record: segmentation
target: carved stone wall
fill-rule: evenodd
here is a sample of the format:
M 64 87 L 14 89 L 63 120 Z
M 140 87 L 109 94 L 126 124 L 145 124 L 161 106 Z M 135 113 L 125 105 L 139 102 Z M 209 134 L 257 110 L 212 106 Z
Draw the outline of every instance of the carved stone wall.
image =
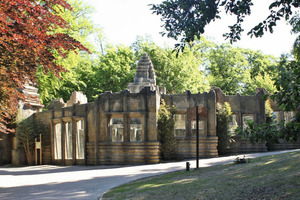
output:
M 239 95 L 227 96 L 219 89 L 215 88 L 207 93 L 192 94 L 189 90 L 182 94 L 165 94 L 165 88 L 156 86 L 154 68 L 148 55 L 144 54 L 138 64 L 134 81 L 128 85 L 128 89 L 117 93 L 106 92 L 99 95 L 95 101 L 88 103 L 85 96 L 81 93 L 75 92 L 67 103 L 60 99 L 51 102 L 47 111 L 35 114 L 35 117 L 51 127 L 45 138 L 43 149 L 43 164 L 50 164 L 71 165 L 76 164 L 99 165 L 159 163 L 159 145 L 157 131 L 157 118 L 161 97 L 168 105 L 177 107 L 177 112 L 174 116 L 175 126 L 174 134 L 177 141 L 177 153 L 184 158 L 196 157 L 196 121 L 188 117 L 187 110 L 199 106 L 208 112 L 200 116 L 199 129 L 200 137 L 199 141 L 200 157 L 218 157 L 217 145 L 218 141 L 216 130 L 216 103 L 230 102 L 236 125 L 243 127 L 249 119 L 262 124 L 265 120 L 265 105 L 262 97 L 266 91 L 258 90 L 256 95 L 250 96 L 243 96 Z M 266 144 L 259 144 L 251 145 L 248 141 L 236 136 L 236 143 L 232 143 L 230 151 L 237 153 L 244 152 L 267 151 Z
M 187 114 L 187 108 L 194 108 L 197 106 L 201 106 L 208 110 L 206 117 L 200 117 L 200 128 L 199 133 L 200 137 L 199 142 L 199 157 L 214 157 L 218 156 L 217 146 L 218 142 L 218 139 L 216 135 L 216 98 L 215 93 L 212 89 L 209 93 L 204 93 L 192 94 L 189 90 L 182 94 L 162 95 L 162 97 L 168 105 L 172 106 L 173 104 L 177 110 L 177 115 L 182 121 L 180 126 L 183 126 L 180 128 L 175 126 L 175 135 L 177 143 L 177 152 L 180 157 L 187 158 L 196 157 L 196 138 L 195 121 L 189 121 Z M 175 117 L 175 125 L 176 123 L 176 114 Z M 181 132 L 178 134 L 176 133 Z
M 248 96 L 241 96 L 240 94 L 227 96 L 218 88 L 214 88 L 217 98 L 217 103 L 224 104 L 224 102 L 228 102 L 230 104 L 232 112 L 235 117 L 236 125 L 240 127 L 245 127 L 247 120 L 250 120 L 260 124 L 265 122 L 265 102 L 262 97 L 265 93 L 263 89 L 257 91 L 256 95 Z M 258 152 L 262 152 L 267 151 L 267 147 L 265 143 L 259 143 L 251 144 L 249 139 L 245 139 L 238 135 L 234 137 L 234 140 L 230 144 L 230 148 L 228 149 L 228 153 L 235 153 Z
M 48 157 L 50 151 L 51 163 L 56 164 L 70 165 L 75 164 L 101 165 L 108 164 L 132 164 L 155 163 L 159 162 L 159 144 L 157 140 L 157 133 L 156 128 L 158 107 L 156 103 L 160 101 L 160 96 L 159 91 L 151 91 L 149 87 L 145 87 L 140 93 L 131 93 L 127 90 L 117 93 L 107 92 L 101 95 L 93 102 L 86 104 L 74 104 L 69 107 L 65 107 L 57 106 L 46 112 L 36 114 L 36 118 L 43 118 L 43 121 L 52 127 L 48 135 L 52 144 L 44 148 L 49 152 L 44 155 Z M 85 159 L 76 159 L 76 151 L 77 147 L 76 136 L 78 128 L 78 122 L 83 120 L 85 125 L 84 129 L 85 141 Z M 65 125 L 71 123 L 72 131 L 72 155 L 68 159 L 66 155 L 67 141 L 66 136 L 68 131 Z M 57 123 L 59 126 L 59 132 L 61 139 L 59 145 L 61 157 L 56 158 L 55 140 Z M 44 160 L 48 162 L 49 158 Z

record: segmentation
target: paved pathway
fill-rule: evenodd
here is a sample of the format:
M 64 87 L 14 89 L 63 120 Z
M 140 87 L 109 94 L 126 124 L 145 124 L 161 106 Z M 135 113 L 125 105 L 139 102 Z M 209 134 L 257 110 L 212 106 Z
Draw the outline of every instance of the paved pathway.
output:
M 186 161 L 176 162 L 163 164 L 159 164 L 135 166 L 112 166 L 108 167 L 98 166 L 56 166 L 48 165 L 24 167 L 8 167 L 4 166 L 0 167 L 0 199 L 28 199 L 33 200 L 37 199 L 41 200 L 52 199 L 89 199 L 93 200 L 100 199 L 103 193 L 117 186 L 137 179 L 179 170 L 185 170 L 185 165 Z M 199 163 L 199 167 L 208 167 L 214 165 L 231 162 L 235 159 L 236 156 L 228 156 L 230 157 L 225 157 L 205 159 L 201 159 Z M 252 158 L 261 156 L 278 154 L 291 151 L 281 151 L 279 152 L 273 152 L 250 154 L 246 154 L 246 158 Z M 191 168 L 195 168 L 196 163 L 195 160 L 188 160 L 191 164 Z M 290 150 L 293 151 L 300 151 L 300 149 L 296 150 Z

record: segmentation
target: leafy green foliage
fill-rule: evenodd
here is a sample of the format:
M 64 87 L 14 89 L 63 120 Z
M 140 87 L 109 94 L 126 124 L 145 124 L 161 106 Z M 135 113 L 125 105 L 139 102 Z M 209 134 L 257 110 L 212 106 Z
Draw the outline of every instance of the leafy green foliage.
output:
M 33 164 L 33 153 L 35 146 L 35 138 L 39 138 L 40 133 L 42 136 L 48 129 L 42 122 L 34 120 L 33 117 L 30 117 L 18 123 L 16 131 L 16 136 L 19 142 L 19 147 L 23 149 L 25 152 L 27 161 L 29 165 Z
M 93 60 L 93 56 L 82 51 L 71 52 L 65 58 L 56 54 L 56 63 L 64 67 L 65 71 L 59 73 L 59 77 L 54 75 L 54 73 L 44 74 L 44 66 L 39 66 L 36 73 L 39 92 L 42 103 L 46 106 L 54 99 L 63 98 L 66 102 L 73 91 L 87 91 L 87 85 L 84 79 L 89 71 L 90 73 L 91 71 Z M 68 0 L 73 9 L 72 11 L 63 9 L 59 6 L 55 6 L 57 14 L 67 22 L 70 23 L 68 27 L 55 29 L 54 32 L 59 33 L 67 34 L 79 41 L 93 51 L 94 47 L 88 40 L 89 36 L 98 32 L 99 31 L 94 25 L 89 16 L 93 11 L 93 8 L 82 1 Z
M 213 47 L 209 48 L 207 52 L 204 56 L 206 59 L 205 66 L 209 81 L 210 85 L 218 87 L 225 93 L 231 95 L 238 93 L 245 95 L 251 95 L 255 94 L 256 88 L 260 88 L 264 87 L 270 92 L 275 92 L 276 90 L 272 80 L 277 75 L 276 64 L 276 59 L 272 56 L 264 55 L 260 52 L 246 49 L 239 48 L 235 48 L 226 43 L 221 45 L 214 45 Z
M 231 116 L 232 114 L 230 104 L 227 102 L 225 102 L 224 105 L 222 105 L 218 103 L 217 106 L 217 126 L 218 146 L 218 151 L 219 155 L 223 155 L 226 154 L 226 150 L 230 147 L 229 146 L 231 139 L 231 134 L 229 130 L 229 123 L 231 120 Z
M 82 91 L 86 94 L 90 94 L 88 88 L 89 80 L 84 79 L 93 76 L 93 70 L 92 72 L 93 66 L 98 62 L 93 62 L 94 60 L 91 55 L 81 52 L 77 53 L 79 54 L 74 53 L 70 53 L 66 59 L 60 60 L 68 71 L 66 72 L 60 73 L 60 78 L 56 77 L 53 73 L 48 73 L 46 76 L 43 72 L 43 67 L 39 67 L 36 74 L 38 78 L 37 83 L 38 81 L 38 87 L 41 100 L 43 104 L 47 106 L 52 99 L 63 98 L 66 102 L 70 97 L 71 93 L 74 91 Z
M 247 127 L 243 132 L 244 136 L 249 137 L 252 144 L 253 143 L 257 142 L 266 143 L 279 143 L 280 135 L 280 129 L 283 125 L 283 122 L 280 123 L 280 126 L 276 121 L 272 120 L 271 122 L 260 124 L 256 124 L 255 122 L 249 121 L 247 123 Z
M 0 1 L 0 80 L 0 132 L 7 133 L 15 131 L 7 128 L 8 120 L 11 120 L 17 113 L 19 100 L 24 100 L 24 96 L 20 91 L 26 82 L 36 82 L 36 69 L 42 65 L 44 74 L 53 73 L 56 77 L 61 72 L 65 70 L 61 64 L 56 62 L 57 56 L 66 57 L 69 52 L 78 50 L 90 52 L 89 50 L 71 36 L 65 33 L 55 31 L 61 29 L 68 29 L 69 25 L 58 13 L 57 7 L 67 11 L 73 10 L 69 4 L 63 0 L 21 0 L 19 1 L 11 0 Z
M 136 64 L 135 65 L 136 60 L 133 51 L 128 47 L 120 45 L 116 47 L 110 46 L 106 49 L 106 54 L 100 56 L 99 68 L 95 68 L 95 72 L 96 80 L 94 81 L 98 81 L 98 86 L 99 92 L 110 91 L 115 92 L 119 92 L 127 87 L 129 83 L 133 81 L 135 72 Z
M 287 123 L 286 123 L 284 127 L 282 127 L 281 134 L 281 138 L 285 140 L 286 141 L 296 142 L 298 140 L 300 132 L 300 112 L 297 112 L 297 113 L 294 119 L 291 121 Z
M 293 28 L 292 29 L 292 33 L 297 34 L 298 34 L 298 35 L 294 43 L 293 48 L 292 54 L 294 55 L 295 59 L 300 60 L 300 33 L 299 35 L 300 31 L 300 14 L 299 12 L 295 15 L 294 15 L 290 21 L 290 25 L 291 24 Z
M 39 92 L 42 103 L 46 106 L 54 99 L 63 98 L 66 102 L 73 91 L 78 91 L 80 90 L 84 92 L 89 93 L 87 87 L 89 82 L 84 79 L 86 76 L 92 74 L 92 68 L 95 63 L 93 57 L 96 55 L 90 55 L 85 52 L 76 50 L 76 52 L 72 52 L 67 55 L 67 57 L 62 57 L 56 54 L 56 63 L 64 67 L 66 71 L 59 73 L 59 78 L 52 73 L 44 74 L 44 66 L 39 66 L 36 73 Z M 89 42 L 90 35 L 98 33 L 100 30 L 96 28 L 89 16 L 94 10 L 91 6 L 87 4 L 82 0 L 78 1 L 72 0 L 68 0 L 72 7 L 72 11 L 63 9 L 59 6 L 55 6 L 57 14 L 70 24 L 68 28 L 58 28 L 54 30 L 54 32 L 67 34 L 79 41 L 92 51 L 94 51 L 94 45 Z M 91 99 L 89 95 L 88 98 Z
M 183 37 L 181 40 L 183 43 L 193 41 L 198 38 L 204 33 L 204 27 L 214 19 L 219 18 L 218 13 L 219 13 L 218 6 L 215 0 L 199 1 L 193 0 L 189 1 L 179 0 L 172 1 L 165 1 L 159 5 L 152 5 L 151 10 L 158 15 L 161 15 L 163 20 L 165 21 L 164 27 L 168 33 L 164 32 L 162 35 L 168 34 L 166 35 L 177 40 L 179 37 Z
M 242 93 L 245 95 L 251 95 L 255 94 L 256 87 L 257 88 L 265 88 L 269 93 L 273 93 L 277 91 L 275 86 L 274 85 L 274 80 L 273 80 L 277 75 L 278 77 L 278 68 L 277 70 L 278 59 L 270 55 L 265 55 L 260 52 L 261 51 L 256 51 L 245 49 L 247 50 L 242 50 L 244 55 L 247 59 L 248 65 L 246 68 L 248 72 L 247 73 L 245 85 L 245 91 Z
M 273 27 L 276 26 L 277 21 L 281 20 L 283 18 L 287 21 L 289 20 L 293 13 L 293 8 L 297 8 L 300 6 L 300 2 L 297 0 L 287 0 L 289 1 L 283 0 L 276 0 L 270 4 L 269 9 L 270 13 L 268 17 L 262 22 L 261 22 L 249 31 L 248 34 L 252 36 L 258 37 L 262 37 L 264 33 L 264 32 L 268 31 L 273 34 Z
M 271 97 L 271 98 L 275 100 L 282 110 L 289 111 L 296 110 L 300 104 L 300 70 L 299 65 L 300 67 L 300 61 L 296 60 L 288 61 L 286 57 L 282 57 L 281 61 L 279 64 L 279 74 L 275 79 L 275 85 L 278 91 L 274 93 Z
M 290 22 L 293 27 L 293 33 L 299 34 L 294 44 L 293 50 L 292 52 L 295 59 L 288 61 L 286 57 L 282 58 L 279 64 L 279 75 L 275 79 L 275 85 L 278 91 L 270 97 L 275 100 L 278 105 L 285 111 L 295 111 L 296 115 L 294 119 L 290 122 L 288 122 L 282 130 L 282 134 L 281 137 L 286 140 L 292 141 L 296 141 L 299 136 L 300 130 L 300 114 L 299 110 L 300 102 L 300 68 L 299 70 L 300 62 L 300 47 L 299 43 L 300 39 L 300 19 L 299 14 L 295 15 Z
M 160 146 L 160 150 L 162 158 L 163 159 L 169 160 L 176 157 L 176 148 L 177 144 L 176 139 L 174 135 L 174 128 L 175 124 L 173 116 L 177 110 L 173 107 L 169 107 L 171 106 L 166 105 L 165 101 L 162 98 L 160 108 L 158 114 L 158 120 L 157 124 L 158 134 L 159 140 L 161 144 Z
M 240 91 L 240 94 L 243 90 L 246 76 L 245 77 L 246 69 L 248 64 L 245 58 L 241 49 L 236 48 L 232 48 L 228 45 L 222 45 L 213 49 L 212 49 L 209 56 L 210 64 L 207 69 L 209 70 L 210 82 L 211 85 L 221 88 L 222 91 L 227 94 L 233 95 Z
M 277 124 L 272 120 L 267 119 L 266 123 L 259 125 L 251 123 L 246 131 L 246 135 L 249 135 L 252 141 L 265 141 L 273 143 L 278 141 L 280 139 L 293 142 L 297 141 L 300 131 L 300 115 L 299 111 L 300 99 L 300 72 L 299 65 L 300 67 L 299 57 L 300 53 L 299 49 L 299 36 L 295 42 L 294 48 L 292 52 L 294 55 L 295 60 L 288 60 L 286 56 L 283 56 L 278 64 L 277 73 L 278 73 L 273 79 L 276 90 L 271 96 L 271 97 L 283 111 L 295 111 L 296 115 L 293 120 L 284 124 L 284 121 Z M 300 29 L 299 22 L 299 15 L 293 17 L 290 23 L 293 25 L 293 32 L 298 34 Z
M 45 77 L 39 79 L 42 99 L 46 99 L 44 103 L 48 102 L 53 99 L 61 97 L 66 101 L 74 90 L 80 90 L 87 95 L 89 101 L 94 100 L 101 92 L 108 91 L 118 92 L 126 88 L 128 83 L 133 81 L 134 72 L 137 62 L 145 51 L 150 57 L 155 69 L 157 81 L 157 85 L 166 87 L 168 93 L 181 93 L 189 89 L 192 93 L 205 92 L 209 91 L 211 85 L 221 88 L 227 94 L 235 94 L 238 92 L 242 94 L 255 94 L 256 87 L 264 87 L 271 92 L 277 91 L 271 80 L 277 73 L 274 67 L 276 61 L 275 57 L 263 55 L 261 52 L 232 47 L 227 44 L 218 45 L 203 38 L 194 42 L 193 46 L 184 50 L 177 55 L 171 48 L 158 46 L 149 39 L 139 38 L 131 47 L 107 45 L 103 51 L 106 53 L 96 56 L 92 56 L 80 53 L 79 57 L 75 55 L 70 54 L 70 61 L 64 60 L 66 67 L 72 69 L 61 75 L 62 80 Z
M 225 9 L 226 13 L 237 16 L 235 24 L 229 26 L 230 32 L 223 35 L 230 39 L 231 43 L 241 39 L 241 33 L 245 30 L 241 27 L 246 15 L 251 15 L 251 6 L 254 6 L 253 0 L 221 0 L 217 1 L 213 0 L 202 1 L 192 0 L 187 1 L 185 0 L 167 0 L 158 5 L 152 5 L 153 13 L 160 15 L 164 24 L 163 26 L 166 31 L 161 34 L 163 35 L 167 34 L 167 36 L 178 40 L 180 37 L 181 43 L 176 45 L 177 48 L 183 49 L 186 43 L 189 43 L 199 38 L 204 32 L 206 26 L 213 21 L 220 18 L 219 14 L 222 7 Z M 277 22 L 283 18 L 288 21 L 293 13 L 293 8 L 298 8 L 300 4 L 298 0 L 291 0 L 287 1 L 283 0 L 278 0 L 271 3 L 269 7 L 269 14 L 267 18 L 251 29 L 248 33 L 250 36 L 261 37 L 264 33 L 268 31 L 272 33 L 273 29 Z
M 259 142 L 272 144 L 273 143 L 279 143 L 281 139 L 292 143 L 297 141 L 299 137 L 300 123 L 300 116 L 299 112 L 298 112 L 293 120 L 289 122 L 285 123 L 285 121 L 283 120 L 279 122 L 273 119 L 275 118 L 267 119 L 265 123 L 261 124 L 258 124 L 254 122 L 248 121 L 247 123 L 247 127 L 245 130 L 239 129 L 238 132 L 243 134 L 244 137 L 249 137 L 251 142 L 252 143 Z

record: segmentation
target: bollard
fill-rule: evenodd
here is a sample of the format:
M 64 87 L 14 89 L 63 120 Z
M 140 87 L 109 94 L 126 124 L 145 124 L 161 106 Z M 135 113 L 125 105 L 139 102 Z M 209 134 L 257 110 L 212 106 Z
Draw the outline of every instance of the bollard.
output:
M 188 162 L 186 162 L 186 171 L 190 171 L 190 163 Z

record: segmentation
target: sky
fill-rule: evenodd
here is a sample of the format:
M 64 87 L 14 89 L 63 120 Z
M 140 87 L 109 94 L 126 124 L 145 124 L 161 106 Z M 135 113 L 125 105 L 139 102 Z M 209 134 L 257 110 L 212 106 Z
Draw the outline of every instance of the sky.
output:
M 136 41 L 137 36 L 150 37 L 154 42 L 160 46 L 168 45 L 168 46 L 173 47 L 176 41 L 160 34 L 164 29 L 160 26 L 164 23 L 160 20 L 160 16 L 152 14 L 149 4 L 158 4 L 162 2 L 162 0 L 89 0 L 88 3 L 95 7 L 96 11 L 92 16 L 94 23 L 103 29 L 105 38 L 111 43 L 116 45 L 119 44 L 130 45 Z M 271 0 L 253 0 L 254 4 L 251 16 L 245 18 L 244 27 L 245 31 L 240 41 L 234 44 L 234 46 L 256 50 L 260 50 L 266 54 L 270 54 L 278 57 L 283 53 L 290 53 L 294 40 L 295 42 L 296 35 L 290 34 L 291 26 L 284 21 L 280 21 L 272 34 L 268 33 L 261 38 L 251 38 L 245 34 L 253 27 L 266 18 L 267 14 L 266 11 Z M 228 31 L 228 25 L 232 25 L 235 21 L 235 17 L 230 15 L 222 14 L 221 19 L 211 23 L 206 27 L 204 35 L 206 38 L 219 44 L 227 42 L 222 35 Z

